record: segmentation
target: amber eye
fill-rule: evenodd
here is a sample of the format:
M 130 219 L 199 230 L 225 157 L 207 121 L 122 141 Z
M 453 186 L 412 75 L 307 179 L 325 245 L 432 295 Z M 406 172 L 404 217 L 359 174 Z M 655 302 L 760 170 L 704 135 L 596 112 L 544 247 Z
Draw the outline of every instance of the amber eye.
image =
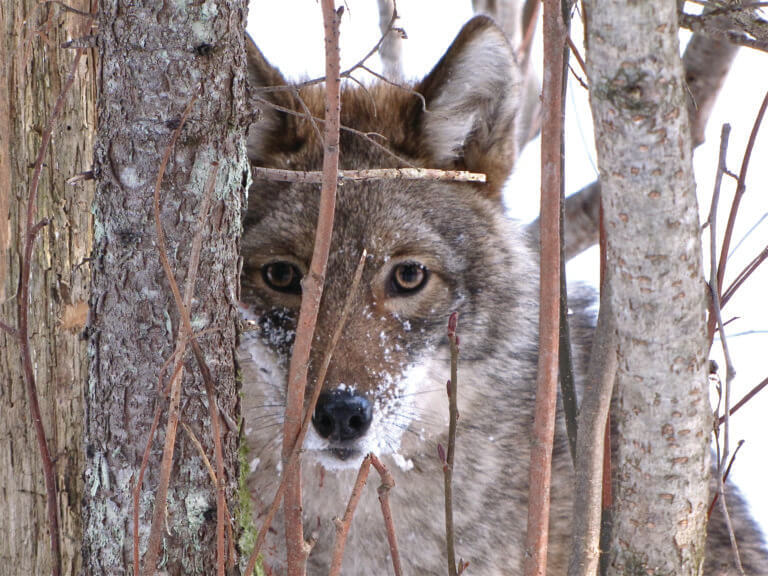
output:
M 302 274 L 296 265 L 290 262 L 283 261 L 279 261 L 264 265 L 261 270 L 264 282 L 272 289 L 279 292 L 291 294 L 301 294 L 301 284 Z
M 391 277 L 391 287 L 394 293 L 399 294 L 412 294 L 422 289 L 428 280 L 429 272 L 425 266 L 416 262 L 405 262 L 397 265 L 393 270 Z

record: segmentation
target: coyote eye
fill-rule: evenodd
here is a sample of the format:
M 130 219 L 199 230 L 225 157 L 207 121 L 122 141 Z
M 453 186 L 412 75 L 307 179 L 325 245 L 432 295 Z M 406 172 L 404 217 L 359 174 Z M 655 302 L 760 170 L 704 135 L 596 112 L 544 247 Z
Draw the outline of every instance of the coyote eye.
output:
M 393 270 L 391 278 L 391 285 L 392 289 L 395 294 L 412 294 L 422 289 L 428 280 L 429 272 L 425 266 L 416 262 L 404 262 L 396 266 Z
M 282 261 L 278 261 L 267 264 L 263 266 L 261 271 L 264 282 L 272 289 L 279 292 L 293 294 L 301 294 L 301 284 L 302 274 L 296 265 L 290 262 Z

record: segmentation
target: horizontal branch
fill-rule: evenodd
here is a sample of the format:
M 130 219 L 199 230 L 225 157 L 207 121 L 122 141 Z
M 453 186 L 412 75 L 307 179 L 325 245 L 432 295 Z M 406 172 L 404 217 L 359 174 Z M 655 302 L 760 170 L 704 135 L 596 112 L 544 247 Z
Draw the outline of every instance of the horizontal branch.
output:
M 486 174 L 463 171 L 416 168 L 388 168 L 386 169 L 351 170 L 338 170 L 338 181 L 403 180 L 423 180 L 469 182 L 477 182 L 482 183 L 486 182 Z M 252 177 L 256 179 L 263 179 L 284 182 L 322 184 L 323 171 L 299 171 L 259 167 L 251 167 Z

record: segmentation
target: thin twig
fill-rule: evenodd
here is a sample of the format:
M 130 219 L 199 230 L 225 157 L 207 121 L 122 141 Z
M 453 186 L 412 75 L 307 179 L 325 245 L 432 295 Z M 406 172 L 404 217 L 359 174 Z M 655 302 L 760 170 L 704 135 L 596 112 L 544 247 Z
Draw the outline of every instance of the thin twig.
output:
M 340 66 L 337 76 L 331 76 L 326 67 L 326 75 L 308 80 L 299 83 L 288 85 L 259 87 L 254 90 L 258 93 L 264 93 L 280 91 L 295 91 L 326 82 L 326 78 L 350 78 L 355 71 L 363 67 L 372 56 L 377 53 L 388 36 L 393 32 L 398 32 L 403 37 L 405 37 L 404 29 L 393 26 L 398 17 L 396 9 L 394 9 L 389 24 L 375 45 L 356 63 L 344 71 L 340 71 Z
M 389 503 L 389 492 L 395 485 L 394 479 L 389 471 L 374 454 L 370 455 L 372 465 L 377 471 L 381 479 L 381 483 L 377 490 L 387 535 L 393 566 L 395 576 L 402 576 L 402 569 L 401 562 L 391 510 Z
M 587 76 L 586 66 L 584 60 L 575 44 L 569 34 L 567 37 L 567 43 L 572 53 L 576 59 L 584 75 Z M 582 84 L 585 88 L 588 88 L 583 81 Z
M 753 388 L 738 402 L 728 411 L 728 415 L 731 416 L 741 408 L 748 402 L 756 395 L 768 385 L 768 378 L 765 379 Z M 725 420 L 725 415 L 719 417 L 718 422 L 719 426 L 724 424 Z
M 448 381 L 449 417 L 448 451 L 447 456 L 443 462 L 445 501 L 446 549 L 449 576 L 457 576 L 457 570 L 455 548 L 455 534 L 453 518 L 453 498 L 452 483 L 458 413 L 457 402 L 457 371 L 459 347 L 459 339 L 456 333 L 458 318 L 458 312 L 453 312 L 450 316 L 448 323 L 448 336 L 450 347 L 450 380 Z
M 161 466 L 145 560 L 143 576 L 153 576 L 156 570 L 156 565 L 162 538 L 165 521 L 166 504 L 175 447 L 175 440 L 179 417 L 179 408 L 183 375 L 183 359 L 187 336 L 186 327 L 182 324 L 176 344 L 176 368 L 172 379 L 165 440 Z M 197 99 L 197 94 L 190 101 L 183 112 L 179 124 L 173 133 L 160 164 L 154 192 L 154 215 L 158 249 L 158 255 L 180 312 L 184 308 L 182 299 L 167 257 L 167 248 L 160 213 L 160 191 L 163 177 L 172 151 L 190 112 Z M 194 272 L 190 269 L 187 276 L 190 277 Z
M 192 330 L 191 324 L 188 320 L 191 303 L 194 293 L 194 285 L 202 248 L 203 234 L 208 218 L 210 207 L 219 167 L 218 163 L 214 162 L 204 189 L 203 196 L 199 210 L 197 230 L 193 238 L 190 255 L 187 280 L 185 288 L 184 303 L 187 313 L 184 314 L 186 327 L 184 333 L 189 335 L 193 340 L 192 344 L 195 355 L 202 373 L 207 395 L 209 415 L 213 440 L 217 475 L 218 481 L 216 485 L 217 515 L 216 537 L 217 543 L 217 576 L 225 576 L 225 540 L 224 533 L 225 525 L 229 525 L 225 518 L 226 502 L 224 480 L 224 463 L 222 446 L 218 405 L 214 387 L 210 373 L 195 339 Z M 230 548 L 234 547 L 230 533 Z
M 353 181 L 392 180 L 423 180 L 469 182 L 486 182 L 486 174 L 464 171 L 417 168 L 387 168 L 383 169 L 351 170 L 338 170 L 338 182 Z M 253 179 L 263 179 L 284 182 L 322 184 L 323 171 L 299 171 L 251 166 Z
M 729 475 L 736 456 L 741 448 L 744 444 L 744 440 L 740 440 L 737 445 L 729 461 L 722 478 L 723 482 L 725 482 Z M 708 509 L 707 520 L 709 521 L 712 513 L 716 504 L 719 499 L 719 494 L 720 493 L 716 492 Z
M 181 424 L 189 439 L 197 449 L 203 463 L 208 472 L 211 479 L 218 492 L 218 488 L 220 484 L 217 474 L 214 470 L 207 456 L 201 443 L 186 423 L 182 421 Z M 229 560 L 228 565 L 230 569 L 233 567 L 235 559 L 234 540 L 232 527 L 233 519 L 226 503 L 226 499 L 223 499 L 221 506 L 226 518 L 225 522 L 229 546 L 227 555 Z M 223 552 L 219 557 L 223 557 Z
M 415 167 L 410 161 L 398 155 L 388 148 L 372 138 L 373 135 L 386 139 L 382 134 L 372 133 L 367 133 L 344 125 L 340 125 L 340 130 L 346 132 L 356 135 L 399 162 L 409 167 Z M 309 115 L 274 103 L 262 98 L 255 97 L 255 101 L 259 104 L 262 104 L 275 110 L 289 114 L 299 118 L 305 118 L 324 125 L 325 120 L 316 116 Z
M 717 476 L 718 492 L 725 521 L 728 531 L 736 565 L 740 574 L 744 576 L 744 571 L 742 566 L 737 544 L 726 502 L 725 488 L 723 478 L 725 464 L 729 455 L 729 425 L 731 384 L 735 375 L 735 371 L 730 354 L 722 320 L 718 279 L 717 254 L 717 211 L 722 179 L 726 165 L 726 156 L 730 129 L 730 125 L 724 123 L 721 133 L 721 141 L 719 158 L 710 212 L 708 220 L 710 232 L 710 273 L 711 307 L 719 330 L 726 363 L 725 402 L 724 407 L 725 415 L 722 453 L 719 457 Z
M 323 386 L 327 372 L 337 344 L 347 320 L 353 299 L 357 293 L 361 279 L 367 252 L 363 250 L 341 313 L 338 320 L 329 345 L 326 351 L 320 368 L 311 399 L 305 413 L 301 429 L 289 461 L 289 465 L 299 458 L 304 439 L 311 423 L 313 413 Z M 286 477 L 284 474 L 258 534 L 245 571 L 243 576 L 249 576 L 253 573 L 258 556 L 275 514 L 282 500 L 285 489 Z
M 334 0 L 321 0 L 324 25 L 326 58 L 326 119 L 325 123 L 323 169 L 325 176 L 322 188 L 314 246 L 309 273 L 302 282 L 302 295 L 296 336 L 289 367 L 284 425 L 282 455 L 285 473 L 284 513 L 287 560 L 287 576 L 303 576 L 309 550 L 304 540 L 301 507 L 301 472 L 300 459 L 296 459 L 292 466 L 288 465 L 301 428 L 301 421 L 310 354 L 322 293 L 330 246 L 334 215 L 339 163 L 340 89 L 339 25 L 343 8 L 336 10 Z
M 711 288 L 719 294 L 722 293 L 724 276 L 727 263 L 730 243 L 741 199 L 746 189 L 746 176 L 755 142 L 762 120 L 768 107 L 768 91 L 763 100 L 753 125 L 743 159 L 739 175 L 738 185 L 733 199 L 727 224 L 723 239 L 717 271 L 716 283 Z M 710 344 L 714 335 L 715 327 L 715 319 L 712 307 L 713 302 L 711 300 L 710 305 L 708 324 L 708 333 Z
M 587 378 L 590 388 L 582 401 L 578 424 L 577 452 L 575 461 L 576 475 L 575 493 L 580 496 L 574 499 L 571 551 L 567 576 L 591 576 L 597 573 L 600 556 L 599 544 L 601 531 L 604 443 L 606 436 L 606 426 L 618 362 L 617 353 L 617 336 L 611 304 L 611 288 L 609 282 L 602 282 L 600 309 Z
M 155 433 L 158 428 L 164 405 L 164 400 L 167 395 L 163 394 L 163 377 L 167 368 L 177 355 L 175 350 L 172 355 L 166 361 L 161 368 L 159 376 L 158 387 L 158 392 L 161 393 L 156 406 L 152 424 L 149 431 L 148 437 L 133 492 L 133 564 L 134 568 L 133 573 L 137 575 L 140 571 L 139 528 L 140 504 L 140 496 L 145 472 L 150 456 Z M 171 382 L 176 379 L 183 364 L 177 362 L 173 374 L 171 378 Z
M 371 75 L 385 83 L 416 96 L 422 102 L 422 111 L 426 112 L 427 110 L 426 98 L 419 92 L 402 83 L 396 82 L 389 79 L 383 75 L 376 72 L 366 66 L 361 66 L 361 69 L 367 72 Z
M 536 401 L 530 464 L 528 517 L 525 545 L 524 576 L 541 576 L 546 573 L 552 452 L 554 434 L 559 344 L 560 246 L 559 220 L 560 216 L 561 170 L 563 58 L 566 35 L 561 3 L 557 0 L 545 0 L 543 7 L 543 25 L 545 73 L 542 92 L 543 110 L 542 133 L 542 151 L 541 222 L 539 348 Z
M 722 296 L 722 307 L 726 304 L 743 283 L 747 280 L 752 273 L 756 271 L 759 267 L 768 257 L 768 246 L 766 246 L 739 274 L 731 284 L 724 292 Z
M 335 518 L 336 538 L 333 551 L 329 576 L 337 576 L 341 573 L 344 549 L 355 511 L 365 486 L 370 469 L 372 453 L 364 458 L 355 481 L 344 515 L 342 519 Z
M 12 337 L 16 337 L 17 335 L 17 330 L 14 328 L 0 321 L 0 328 Z
M 27 202 L 26 220 L 17 305 L 17 327 L 14 334 L 18 340 L 30 411 L 42 462 L 45 485 L 48 526 L 50 535 L 52 574 L 57 576 L 61 575 L 60 532 L 58 518 L 58 503 L 55 473 L 48 446 L 38 398 L 28 330 L 29 295 L 33 248 L 38 232 L 49 222 L 45 220 L 35 223 L 37 206 L 36 201 L 43 165 L 52 137 L 54 128 L 63 109 L 65 97 L 73 85 L 84 49 L 77 49 L 69 74 L 55 102 L 53 109 L 43 132 L 40 146 L 34 165 Z M 9 326 L 3 325 L 6 331 L 13 333 Z M 93 15 L 89 14 L 88 27 L 93 19 Z

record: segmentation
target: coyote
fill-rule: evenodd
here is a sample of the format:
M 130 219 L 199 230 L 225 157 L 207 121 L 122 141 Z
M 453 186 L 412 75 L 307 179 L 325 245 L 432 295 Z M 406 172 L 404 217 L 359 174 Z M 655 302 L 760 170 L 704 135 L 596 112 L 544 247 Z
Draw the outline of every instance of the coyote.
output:
M 455 518 L 458 553 L 470 563 L 469 573 L 481 576 L 521 573 L 527 506 L 529 454 L 537 363 L 537 266 L 535 252 L 520 226 L 504 218 L 500 190 L 514 163 L 520 83 L 514 52 L 500 29 L 487 17 L 476 17 L 466 24 L 439 63 L 412 91 L 382 83 L 364 89 L 346 86 L 342 94 L 342 124 L 359 132 L 341 132 L 341 169 L 397 167 L 403 159 L 415 166 L 468 170 L 487 174 L 487 184 L 387 181 L 345 183 L 339 187 L 330 259 L 310 365 L 310 388 L 348 295 L 352 309 L 337 347 L 303 448 L 304 529 L 317 540 L 309 559 L 309 575 L 327 573 L 335 533 L 333 518 L 342 515 L 361 460 L 369 451 L 378 454 L 396 477 L 391 500 L 405 571 L 416 576 L 446 573 L 442 465 L 435 447 L 447 432 L 449 356 L 445 326 L 450 312 L 459 311 L 461 346 L 459 397 L 460 416 L 454 477 Z M 243 376 L 243 407 L 257 520 L 270 503 L 280 481 L 282 425 L 288 358 L 293 341 L 301 295 L 301 279 L 309 267 L 320 194 L 316 185 L 257 181 L 253 186 L 244 223 L 241 301 L 245 316 L 256 322 L 258 329 L 243 336 L 240 358 Z M 301 170 L 320 170 L 323 144 L 290 91 L 259 91 L 264 101 L 261 118 L 250 128 L 249 155 L 254 165 Z M 391 574 L 389 551 L 375 490 L 368 488 L 359 504 L 347 545 L 343 569 L 345 575 Z M 561 422 L 554 447 L 549 574 L 566 573 L 573 483 L 572 466 Z M 285 85 L 281 75 L 252 44 L 248 51 L 251 87 Z M 755 564 L 750 553 L 761 548 L 755 527 L 746 519 L 738 533 L 748 573 L 768 572 L 768 566 Z M 277 575 L 283 571 L 284 535 L 278 522 L 264 551 L 264 561 Z M 307 110 L 323 117 L 323 88 L 311 87 L 300 91 Z M 590 331 L 587 314 L 575 313 L 572 319 L 575 340 L 586 350 Z M 349 295 L 350 282 L 364 248 L 368 254 L 359 291 Z M 713 559 L 729 562 L 727 537 L 718 539 Z M 358 133 L 374 135 L 383 146 L 374 146 Z M 584 310 L 590 302 L 576 299 L 571 308 Z M 584 365 L 584 353 L 577 353 L 577 368 Z M 712 561 L 706 574 L 721 573 Z M 734 517 L 747 517 L 734 508 Z

